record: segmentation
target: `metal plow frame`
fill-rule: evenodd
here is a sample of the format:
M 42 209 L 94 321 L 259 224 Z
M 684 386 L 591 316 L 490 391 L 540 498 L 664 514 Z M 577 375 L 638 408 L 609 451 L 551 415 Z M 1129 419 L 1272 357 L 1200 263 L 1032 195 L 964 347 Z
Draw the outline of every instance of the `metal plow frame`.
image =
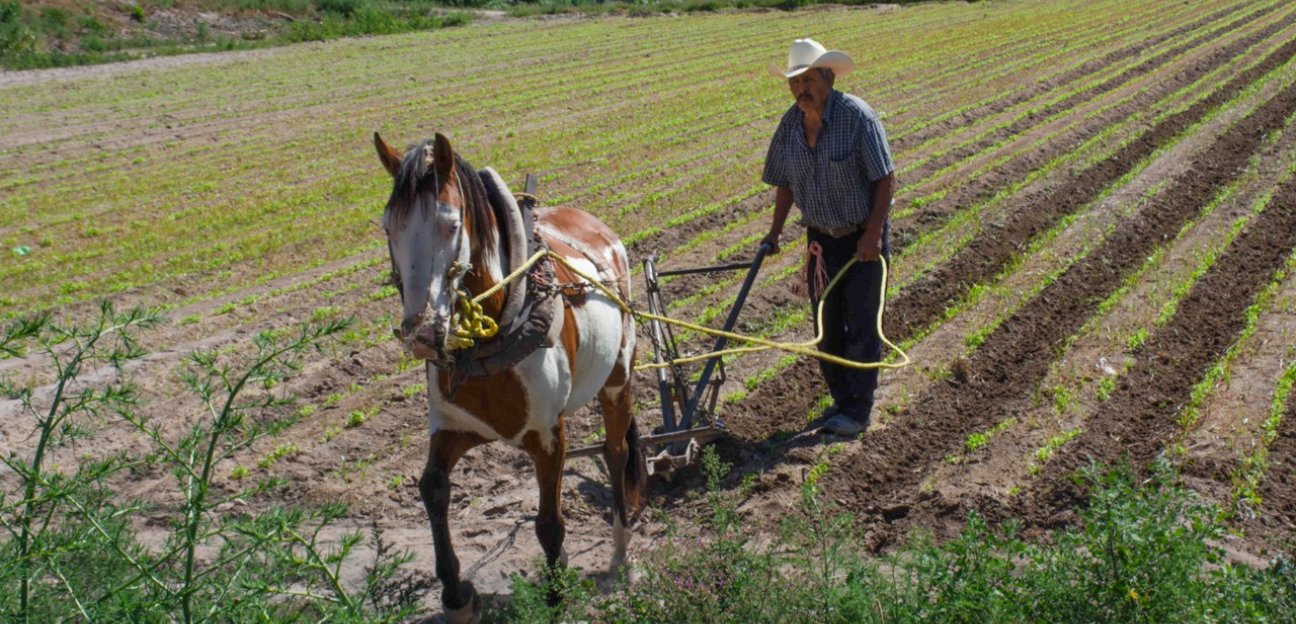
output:
M 662 426 L 640 440 L 647 450 L 648 473 L 668 478 L 673 471 L 696 461 L 702 444 L 728 433 L 723 422 L 714 412 L 725 376 L 723 364 L 718 357 L 707 360 L 695 384 L 690 389 L 689 376 L 683 367 L 674 364 L 656 371 L 658 390 L 661 404 Z M 771 249 L 763 243 L 752 262 L 662 271 L 658 271 L 655 254 L 644 260 L 644 275 L 647 286 L 647 308 L 652 315 L 664 315 L 667 306 L 660 287 L 662 277 L 746 270 L 746 276 L 722 328 L 726 332 L 732 331 L 764 259 Z M 648 324 L 656 364 L 672 362 L 681 357 L 670 325 L 651 317 Z M 597 444 L 569 450 L 567 457 L 586 457 L 603 453 L 603 444 Z M 727 343 L 727 337 L 716 338 L 711 354 L 723 350 Z

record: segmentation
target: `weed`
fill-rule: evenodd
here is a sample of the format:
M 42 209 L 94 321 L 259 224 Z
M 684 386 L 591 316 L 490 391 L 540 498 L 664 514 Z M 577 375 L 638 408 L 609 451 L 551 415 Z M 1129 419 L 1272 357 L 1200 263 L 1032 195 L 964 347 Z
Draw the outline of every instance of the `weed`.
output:
M 726 525 L 712 525 L 698 537 L 671 537 L 644 558 L 640 579 L 606 594 L 594 593 L 588 582 L 564 569 L 546 585 L 514 577 L 515 600 L 501 622 L 575 621 L 595 613 L 600 621 L 627 622 L 741 623 L 779 621 L 808 621 L 838 623 L 922 622 L 1075 622 L 1283 621 L 1296 601 L 1296 566 L 1281 558 L 1265 570 L 1231 566 L 1215 543 L 1224 533 L 1216 507 L 1202 503 L 1180 487 L 1168 464 L 1161 464 L 1147 480 L 1127 468 L 1088 468 L 1081 472 L 1090 504 L 1078 510 L 1079 519 L 1074 528 L 1056 531 L 1037 544 L 1022 539 L 1012 521 L 996 529 L 972 514 L 958 537 L 941 543 L 920 534 L 881 560 L 865 556 L 854 518 L 821 501 L 810 487 L 803 488 L 800 504 L 783 524 L 775 546 L 756 547 Z M 549 608 L 544 600 L 555 583 L 564 601 Z
M 135 331 L 153 325 L 160 317 L 139 310 L 120 314 L 105 303 L 97 320 L 84 327 L 58 325 L 43 315 L 19 320 L 0 333 L 0 355 L 17 356 L 32 346 L 51 363 L 58 381 L 53 395 L 39 405 L 31 387 L 0 380 L 6 395 L 14 397 L 33 424 L 33 454 L 0 457 L 21 485 L 14 496 L 0 497 L 0 521 L 6 539 L 0 543 L 0 609 L 10 621 L 163 621 L 147 614 L 167 614 L 166 621 L 330 620 L 391 622 L 407 619 L 418 597 L 412 592 L 398 604 L 384 601 L 377 590 L 393 583 L 407 555 L 386 552 L 375 561 L 359 590 L 342 585 L 339 571 L 362 537 L 358 532 L 344 536 L 340 543 L 323 543 L 320 533 L 346 513 L 338 504 L 308 511 L 269 508 L 253 516 L 215 513 L 217 506 L 275 489 L 282 482 L 270 479 L 233 490 L 211 488 L 216 466 L 291 422 L 281 413 L 292 397 L 267 391 L 250 397 L 242 391 L 297 372 L 304 352 L 341 330 L 341 325 L 308 326 L 284 342 L 265 332 L 254 339 L 255 354 L 236 367 L 215 351 L 193 352 L 181 379 L 202 404 L 203 415 L 176 437 L 144 417 L 134 386 L 120 374 L 107 384 L 87 384 L 77 376 L 87 365 L 108 366 L 121 372 L 127 362 L 143 357 Z M 135 540 L 132 519 L 145 505 L 122 497 L 107 485 L 116 477 L 145 465 L 162 466 L 173 480 L 179 504 L 167 511 L 170 532 L 162 544 L 145 548 Z M 47 452 L 66 438 L 91 435 L 88 425 L 105 416 L 116 417 L 144 436 L 148 447 L 81 462 L 71 471 L 49 471 Z M 249 472 L 236 464 L 229 476 L 240 483 Z M 277 447 L 280 457 L 296 447 Z M 198 549 L 212 552 L 199 558 Z

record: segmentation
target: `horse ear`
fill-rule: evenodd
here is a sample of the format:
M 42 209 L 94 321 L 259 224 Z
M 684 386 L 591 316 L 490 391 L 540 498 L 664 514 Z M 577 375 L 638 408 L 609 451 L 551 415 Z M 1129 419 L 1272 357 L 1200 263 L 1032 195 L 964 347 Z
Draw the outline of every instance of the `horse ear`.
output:
M 449 179 L 454 167 L 454 153 L 448 140 L 445 136 L 440 133 L 436 133 L 435 137 L 433 154 L 436 171 L 439 177 L 444 180 Z
M 393 178 L 396 177 L 400 169 L 403 156 L 396 150 L 386 143 L 376 131 L 374 134 L 374 142 L 380 161 Z

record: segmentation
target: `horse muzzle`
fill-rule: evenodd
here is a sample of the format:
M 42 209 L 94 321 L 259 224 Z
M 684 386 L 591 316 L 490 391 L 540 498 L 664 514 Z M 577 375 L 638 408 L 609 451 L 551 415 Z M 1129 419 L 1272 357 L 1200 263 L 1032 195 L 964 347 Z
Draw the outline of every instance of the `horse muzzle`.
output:
M 408 352 L 416 358 L 428 361 L 439 367 L 447 367 L 454 361 L 446 349 L 447 322 L 434 322 L 408 327 L 403 324 L 400 330 L 394 330 L 395 335 Z

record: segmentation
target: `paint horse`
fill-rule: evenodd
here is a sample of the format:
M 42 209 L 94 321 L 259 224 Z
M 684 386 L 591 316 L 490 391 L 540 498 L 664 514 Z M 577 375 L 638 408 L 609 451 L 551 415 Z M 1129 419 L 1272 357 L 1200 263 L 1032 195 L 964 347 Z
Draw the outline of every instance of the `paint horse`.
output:
M 498 175 L 488 167 L 477 173 L 441 134 L 400 154 L 374 133 L 379 159 L 395 181 L 382 219 L 388 240 L 394 281 L 402 298 L 403 320 L 395 335 L 412 355 L 427 361 L 430 435 L 427 463 L 418 485 L 430 521 L 446 619 L 452 623 L 479 621 L 482 603 L 471 583 L 462 580 L 447 521 L 451 470 L 468 449 L 498 439 L 525 450 L 534 462 L 539 484 L 539 510 L 534 527 L 550 570 L 565 558 L 562 547 L 565 531 L 560 505 L 566 446 L 564 418 L 598 396 L 607 432 L 604 452 L 613 491 L 613 570 L 625 564 L 629 515 L 641 503 L 645 474 L 636 424 L 632 415 L 630 386 L 635 340 L 633 317 L 575 273 L 556 262 L 546 266 L 554 280 L 552 314 L 545 340 L 529 351 L 486 365 L 472 361 L 473 350 L 455 346 L 452 318 L 464 298 L 486 292 L 527 259 L 526 240 L 535 238 L 590 276 L 596 275 L 628 302 L 630 273 L 626 250 L 614 233 L 594 216 L 572 208 L 537 209 L 532 233 L 517 227 L 517 204 Z M 498 322 L 502 333 L 523 310 L 546 305 L 548 300 L 525 302 L 545 290 L 513 283 L 481 302 L 482 313 Z

